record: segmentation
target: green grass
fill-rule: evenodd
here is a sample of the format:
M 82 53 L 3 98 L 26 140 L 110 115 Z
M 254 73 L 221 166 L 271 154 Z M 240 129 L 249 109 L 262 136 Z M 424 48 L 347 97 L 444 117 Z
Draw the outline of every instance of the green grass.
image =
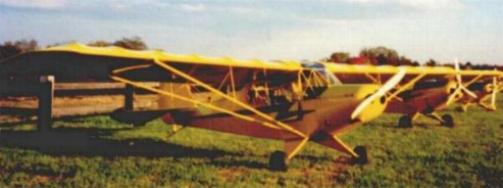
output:
M 310 143 L 291 161 L 287 172 L 272 172 L 267 169 L 268 156 L 272 152 L 283 147 L 280 142 L 246 137 L 197 129 L 186 128 L 170 138 L 166 138 L 172 128 L 159 121 L 150 122 L 147 126 L 135 128 L 115 122 L 104 116 L 56 122 L 57 132 L 44 137 L 27 131 L 29 126 L 25 125 L 15 133 L 0 131 L 0 187 L 41 187 L 156 187 L 160 186 L 175 187 L 198 187 L 202 186 L 225 187 L 274 187 L 278 186 L 295 187 L 346 187 L 350 186 L 367 187 L 498 187 L 503 185 L 503 110 L 490 113 L 472 107 L 468 113 L 459 113 L 449 110 L 445 112 L 453 114 L 457 121 L 457 127 L 453 129 L 445 128 L 426 118 L 420 118 L 417 126 L 411 129 L 401 129 L 394 126 L 399 116 L 394 115 L 385 115 L 374 121 L 366 124 L 341 138 L 351 145 L 367 145 L 369 150 L 370 164 L 362 166 L 348 164 L 346 156 L 330 149 Z

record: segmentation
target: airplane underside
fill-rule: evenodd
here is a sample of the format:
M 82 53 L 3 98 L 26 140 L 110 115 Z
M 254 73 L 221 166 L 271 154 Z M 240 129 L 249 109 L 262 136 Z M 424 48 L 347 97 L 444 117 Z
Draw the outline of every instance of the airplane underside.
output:
M 282 170 L 286 170 L 286 161 L 292 158 L 302 149 L 306 142 L 311 141 L 349 155 L 353 158 L 353 162 L 362 164 L 367 162 L 366 149 L 362 146 L 358 146 L 357 149 L 352 149 L 341 140 L 337 135 L 357 127 L 361 123 L 358 121 L 351 121 L 349 115 L 359 103 L 358 101 L 353 99 L 353 102 L 348 102 L 349 98 L 340 98 L 342 99 L 328 101 L 317 99 L 306 100 L 301 102 L 300 105 L 290 105 L 290 109 L 286 106 L 277 106 L 274 111 L 267 113 L 271 116 L 288 124 L 293 128 L 307 135 L 307 139 L 285 130 L 263 126 L 256 122 L 237 119 L 231 116 L 224 114 L 214 114 L 203 116 L 198 116 L 194 111 L 190 116 L 191 112 L 171 113 L 164 115 L 162 119 L 169 124 L 178 124 L 184 126 L 199 128 L 241 135 L 260 138 L 279 140 L 283 141 L 284 145 L 283 150 L 274 152 L 270 157 L 269 165 L 271 169 Z M 250 115 L 250 118 L 261 118 L 255 115 Z M 347 122 L 342 124 L 339 122 Z
M 397 126 L 404 128 L 411 128 L 415 120 L 421 116 L 429 118 L 439 122 L 440 124 L 451 128 L 455 125 L 453 117 L 449 114 L 441 115 L 437 113 L 447 108 L 446 101 L 450 94 L 445 87 L 439 87 L 441 88 L 427 89 L 414 91 L 410 93 L 406 96 L 402 96 L 402 100 L 393 99 L 395 100 L 390 101 L 386 110 L 387 113 L 395 113 L 402 114 L 398 121 Z

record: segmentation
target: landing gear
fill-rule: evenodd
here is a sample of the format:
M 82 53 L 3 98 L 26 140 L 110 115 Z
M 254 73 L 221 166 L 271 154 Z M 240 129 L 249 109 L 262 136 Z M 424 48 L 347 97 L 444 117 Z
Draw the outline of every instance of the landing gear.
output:
M 454 119 L 450 114 L 446 114 L 441 117 L 443 122 L 442 121 L 442 125 L 447 126 L 445 127 L 454 128 L 455 126 Z
M 460 106 L 456 107 L 456 111 L 459 112 L 466 112 L 468 107 L 464 105 L 462 106 Z
M 274 171 L 285 171 L 287 170 L 287 166 L 285 161 L 286 157 L 286 155 L 284 152 L 280 151 L 276 151 L 272 153 L 269 159 L 269 168 Z
M 368 162 L 367 150 L 365 146 L 356 146 L 353 151 L 359 156 L 357 157 L 353 157 L 352 160 L 354 164 L 358 164 L 360 165 L 367 164 Z
M 403 128 L 412 128 L 412 117 L 405 115 L 400 117 L 398 123 L 398 127 Z

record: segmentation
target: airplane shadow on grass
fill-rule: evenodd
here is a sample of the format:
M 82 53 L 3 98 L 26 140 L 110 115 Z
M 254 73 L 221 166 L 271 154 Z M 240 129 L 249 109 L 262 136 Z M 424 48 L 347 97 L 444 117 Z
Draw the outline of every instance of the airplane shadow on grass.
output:
M 267 164 L 262 163 L 239 158 L 243 157 L 243 154 L 236 153 L 215 149 L 207 149 L 190 147 L 151 139 L 139 139 L 117 140 L 103 138 L 110 135 L 114 132 L 113 131 L 100 129 L 87 128 L 79 129 L 74 128 L 70 129 L 57 129 L 47 132 L 25 131 L 0 131 L 0 147 L 28 149 L 55 156 L 100 156 L 110 158 L 128 156 L 132 156 L 154 158 L 166 157 L 181 158 L 200 158 L 209 159 L 209 163 L 212 165 L 225 167 L 240 166 L 259 169 L 267 168 Z M 231 156 L 232 160 L 219 160 L 218 157 Z

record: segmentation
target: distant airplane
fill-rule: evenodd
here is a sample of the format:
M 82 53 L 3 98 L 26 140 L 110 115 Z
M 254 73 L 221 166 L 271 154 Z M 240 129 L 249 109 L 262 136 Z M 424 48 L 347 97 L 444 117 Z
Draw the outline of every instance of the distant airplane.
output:
M 472 70 L 461 70 L 459 66 L 459 62 L 455 59 L 454 69 L 443 67 L 436 67 L 432 68 L 424 67 L 415 69 L 424 72 L 415 74 L 416 76 L 408 82 L 409 88 L 404 87 L 400 92 L 390 100 L 385 111 L 387 113 L 394 113 L 405 114 L 398 119 L 398 127 L 413 127 L 413 121 L 422 115 L 438 121 L 443 125 L 449 127 L 454 127 L 455 123 L 453 117 L 449 114 L 439 115 L 438 112 L 446 108 L 454 102 L 462 103 L 465 107 L 475 103 L 487 109 L 496 109 L 496 93 L 501 90 L 501 73 L 496 70 L 492 71 Z M 379 83 L 382 73 L 375 77 L 367 73 L 368 74 L 361 74 L 343 75 L 339 76 L 343 83 Z M 487 104 L 487 100 L 490 100 L 490 104 Z M 469 81 L 464 81 L 463 77 Z M 412 74 L 409 70 L 408 74 Z

